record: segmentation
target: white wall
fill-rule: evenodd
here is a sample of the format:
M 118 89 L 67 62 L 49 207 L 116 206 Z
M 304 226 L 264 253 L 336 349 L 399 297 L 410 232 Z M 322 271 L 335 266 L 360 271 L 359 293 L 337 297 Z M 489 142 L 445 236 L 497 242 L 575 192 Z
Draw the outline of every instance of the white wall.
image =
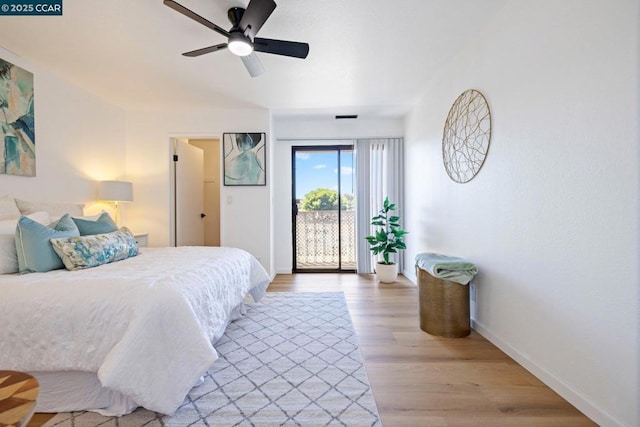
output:
M 406 131 L 406 198 L 409 260 L 423 250 L 463 256 L 476 263 L 480 271 L 475 282 L 477 293 L 475 327 L 482 333 L 602 426 L 639 426 L 639 253 L 639 195 L 638 2 L 628 0 L 611 2 L 574 0 L 559 2 L 547 0 L 534 2 L 510 2 L 472 45 L 430 83 L 428 91 L 408 117 Z M 441 158 L 442 128 L 451 104 L 461 92 L 472 87 L 483 92 L 491 105 L 493 134 L 487 161 L 477 177 L 467 184 L 456 184 L 447 177 Z M 405 273 L 416 280 L 411 269 Z
M 0 48 L 0 57 L 33 73 L 35 89 L 36 177 L 23 177 L 0 174 L 0 195 L 8 194 L 30 200 L 86 203 L 86 209 L 91 210 L 97 196 L 97 180 L 125 179 L 125 112 L 109 104 L 28 61 Z
M 170 137 L 207 138 L 222 138 L 223 132 L 265 132 L 267 136 L 267 170 L 271 166 L 269 147 L 272 143 L 269 111 L 264 109 L 246 110 L 234 110 L 213 109 L 188 111 L 173 110 L 169 111 L 131 111 L 127 113 L 127 169 L 135 187 L 135 203 L 127 209 L 133 230 L 149 232 L 150 246 L 168 246 L 170 242 Z M 267 186 L 253 187 L 221 187 L 221 245 L 244 248 L 258 258 L 269 272 L 271 263 L 271 238 L 270 192 L 273 184 L 268 181 Z
M 319 116 L 317 117 L 275 117 L 274 122 L 274 133 L 277 139 L 319 139 L 323 138 L 336 139 L 346 139 L 376 137 L 398 137 L 404 133 L 404 119 L 400 117 L 369 117 L 361 117 L 357 119 L 341 119 L 337 120 L 333 117 L 327 116 Z
M 403 136 L 404 130 L 404 120 L 399 118 L 380 118 L 372 119 L 342 120 L 315 118 L 277 118 L 274 122 L 274 133 L 277 140 L 274 145 L 274 177 L 273 181 L 275 188 L 273 198 L 274 217 L 275 268 L 277 273 L 289 275 L 292 271 L 292 224 L 291 205 L 292 197 L 291 184 L 292 180 L 291 147 L 295 145 L 331 145 L 352 143 L 354 138 Z

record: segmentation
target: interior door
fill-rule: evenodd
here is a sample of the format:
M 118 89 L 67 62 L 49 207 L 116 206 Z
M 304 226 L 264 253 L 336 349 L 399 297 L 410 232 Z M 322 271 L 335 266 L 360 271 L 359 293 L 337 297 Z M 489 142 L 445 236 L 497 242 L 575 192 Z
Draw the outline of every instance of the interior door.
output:
M 220 202 L 221 182 L 221 145 L 219 139 L 189 139 L 188 143 L 202 149 L 204 153 L 204 212 L 206 215 L 204 219 L 204 246 L 220 246 L 221 238 L 220 234 L 221 210 Z
M 176 246 L 204 246 L 204 240 L 204 154 L 203 150 L 183 141 L 176 141 L 174 162 L 175 172 L 175 199 L 176 203 L 175 210 L 175 238 Z

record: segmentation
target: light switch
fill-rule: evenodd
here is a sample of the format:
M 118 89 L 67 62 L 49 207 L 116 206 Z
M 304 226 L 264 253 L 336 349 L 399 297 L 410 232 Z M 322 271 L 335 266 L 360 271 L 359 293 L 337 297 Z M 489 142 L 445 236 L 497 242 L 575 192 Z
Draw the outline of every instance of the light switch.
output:
M 232 203 L 232 196 L 230 195 L 228 195 L 226 199 L 227 205 L 231 205 Z

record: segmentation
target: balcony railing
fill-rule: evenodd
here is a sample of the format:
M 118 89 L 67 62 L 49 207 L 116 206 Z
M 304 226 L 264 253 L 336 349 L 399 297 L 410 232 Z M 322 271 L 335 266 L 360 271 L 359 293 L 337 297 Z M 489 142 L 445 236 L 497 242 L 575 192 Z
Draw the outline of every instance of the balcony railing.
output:
M 296 261 L 298 269 L 335 269 L 352 270 L 356 269 L 355 232 L 355 211 L 341 211 L 333 210 L 331 211 L 299 211 L 296 217 Z M 340 213 L 340 235 L 338 231 L 338 217 Z M 339 247 L 339 239 L 342 239 Z

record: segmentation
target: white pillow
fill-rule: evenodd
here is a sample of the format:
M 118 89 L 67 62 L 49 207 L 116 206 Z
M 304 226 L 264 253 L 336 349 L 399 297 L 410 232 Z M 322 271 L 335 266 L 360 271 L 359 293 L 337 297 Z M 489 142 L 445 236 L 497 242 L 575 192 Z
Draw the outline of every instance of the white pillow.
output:
M 15 242 L 15 236 L 7 234 L 0 234 L 0 274 L 9 274 L 16 273 L 19 271 L 16 247 Z
M 83 216 L 84 204 L 66 203 L 34 202 L 20 199 L 15 199 L 15 202 L 20 212 L 24 215 L 30 214 L 36 212 L 43 211 L 47 212 L 50 216 L 60 217 L 67 213 L 68 213 L 72 216 Z
M 17 225 L 20 215 L 19 214 L 18 218 L 5 220 L 0 220 L 0 234 L 10 234 L 11 236 L 15 236 L 16 229 Z M 35 212 L 25 216 L 29 218 L 44 225 L 48 225 L 50 221 L 50 217 L 48 213 L 43 211 Z
M 71 215 L 73 219 L 80 219 L 92 221 L 96 221 L 102 214 L 106 212 L 107 211 L 103 210 L 99 213 L 94 215 L 83 216 L 79 216 Z M 59 220 L 62 216 L 62 215 L 58 216 L 51 216 L 49 220 L 50 220 L 50 223 L 53 223 Z
M 0 274 L 9 274 L 16 273 L 19 271 L 15 239 L 15 235 L 18 219 L 6 220 L 0 221 Z M 44 225 L 49 224 L 49 216 L 47 212 L 36 212 L 26 216 L 29 218 Z
M 20 217 L 20 211 L 17 206 L 15 200 L 10 196 L 7 195 L 0 197 L 0 220 L 11 219 L 16 219 Z
M 73 216 L 72 214 L 72 218 L 79 219 L 87 220 L 92 221 L 96 221 L 102 214 L 106 212 L 106 211 L 103 210 L 99 213 L 94 215 L 82 216 Z

